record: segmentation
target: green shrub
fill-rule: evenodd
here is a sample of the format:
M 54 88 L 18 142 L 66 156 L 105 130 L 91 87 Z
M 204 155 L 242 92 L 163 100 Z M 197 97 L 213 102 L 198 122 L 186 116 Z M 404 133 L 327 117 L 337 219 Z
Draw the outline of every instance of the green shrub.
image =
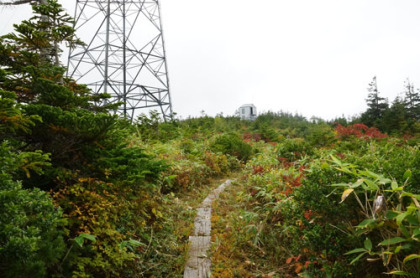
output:
M 301 256 L 300 263 L 309 262 L 303 270 L 310 277 L 348 277 L 350 273 L 355 273 L 354 269 L 348 265 L 348 258 L 343 255 L 347 251 L 352 248 L 353 244 L 360 242 L 357 237 L 345 232 L 347 227 L 345 223 L 350 221 L 356 216 L 346 207 L 339 207 L 339 199 L 335 199 L 333 194 L 329 196 L 331 189 L 330 184 L 337 182 L 346 182 L 346 177 L 342 176 L 329 166 L 328 161 L 322 159 L 312 162 L 305 171 L 305 176 L 302 181 L 302 185 L 294 190 L 290 199 L 285 200 L 280 209 L 283 221 L 282 224 L 283 240 L 295 257 Z
M 329 125 L 325 124 L 315 124 L 308 127 L 307 133 L 305 137 L 306 139 L 310 144 L 311 145 L 315 147 L 321 147 L 330 145 L 335 139 L 335 135 L 333 130 Z
M 45 277 L 48 270 L 54 272 L 53 266 L 56 265 L 63 256 L 65 249 L 65 245 L 62 237 L 63 233 L 60 229 L 62 222 L 61 211 L 56 209 L 52 202 L 51 198 L 44 192 L 37 189 L 31 190 L 24 190 L 18 183 L 5 179 L 3 175 L 0 182 L 0 271 L 4 277 Z
M 412 177 L 407 186 L 407 190 L 415 194 L 420 194 L 420 152 L 416 148 L 416 152 L 413 158 L 412 164 L 410 166 L 412 173 Z M 407 169 L 409 169 L 408 166 Z
M 342 187 L 341 203 L 353 200 L 352 208 L 362 219 L 347 229 L 355 235 L 363 238 L 365 243 L 356 245 L 345 254 L 352 258 L 351 264 L 359 263 L 365 266 L 366 272 L 370 274 L 374 273 L 398 274 L 407 277 L 417 277 L 420 270 L 419 258 L 420 240 L 420 196 L 406 191 L 406 186 L 412 174 L 409 170 L 404 175 L 405 182 L 399 183 L 395 180 L 368 170 L 360 170 L 353 165 L 336 161 L 335 168 L 353 177 L 353 182 L 336 184 L 338 188 Z M 369 269 L 369 265 L 375 265 L 374 269 Z M 376 264 L 366 263 L 366 261 L 377 262 Z
M 287 139 L 282 142 L 278 147 L 277 149 L 277 153 L 279 157 L 287 158 L 290 161 L 294 161 L 299 159 L 306 155 L 311 155 L 313 152 L 313 147 L 307 142 L 304 139 L 300 138 L 295 138 L 291 139 Z
M 12 180 L 12 175 L 21 168 L 26 168 L 27 174 L 34 171 L 39 173 L 43 172 L 40 167 L 47 164 L 46 160 L 47 156 L 36 153 L 22 152 L 18 154 L 13 151 L 6 141 L 0 145 L 0 167 L 1 171 L 0 178 L 0 277 L 44 277 L 54 272 L 57 263 L 62 259 L 65 249 L 62 230 L 63 224 L 62 212 L 54 206 L 52 200 L 47 193 L 36 189 L 24 190 L 19 182 Z
M 233 156 L 237 157 L 240 161 L 247 161 L 252 153 L 252 147 L 246 143 L 238 136 L 234 134 L 224 134 L 217 137 L 210 147 L 213 152 L 219 152 Z

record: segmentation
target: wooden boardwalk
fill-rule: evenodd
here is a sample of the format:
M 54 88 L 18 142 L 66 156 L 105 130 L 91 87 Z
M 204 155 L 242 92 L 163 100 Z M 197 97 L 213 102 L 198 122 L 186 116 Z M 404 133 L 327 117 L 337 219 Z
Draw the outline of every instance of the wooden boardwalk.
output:
M 189 237 L 190 247 L 187 261 L 184 272 L 184 278 L 206 278 L 210 277 L 211 259 L 206 255 L 211 245 L 211 206 L 213 201 L 218 198 L 219 194 L 228 186 L 231 184 L 231 180 L 227 180 L 227 181 L 211 192 L 201 204 L 201 205 L 197 210 L 197 215 L 194 222 L 194 234 Z

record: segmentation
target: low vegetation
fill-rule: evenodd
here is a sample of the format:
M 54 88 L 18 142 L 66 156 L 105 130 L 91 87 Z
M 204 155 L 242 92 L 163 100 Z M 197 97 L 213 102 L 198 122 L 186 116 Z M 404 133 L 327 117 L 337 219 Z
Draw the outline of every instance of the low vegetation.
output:
M 142 115 L 130 122 L 110 113 L 116 106 L 101 105 L 110 95 L 92 95 L 88 88 L 64 76 L 65 68 L 56 63 L 55 59 L 61 51 L 55 45 L 66 42 L 69 46 L 82 43 L 75 39 L 70 19 L 55 0 L 49 0 L 46 5 L 33 6 L 36 16 L 15 26 L 15 32 L 0 38 L 0 277 L 182 277 L 189 236 L 193 227 L 194 209 L 214 186 L 225 178 L 235 176 L 237 180 L 215 205 L 212 255 L 214 277 L 380 277 L 386 274 L 390 276 L 417 277 L 420 272 L 420 193 L 419 114 L 420 100 L 411 83 L 407 88 L 407 94 L 392 105 L 373 106 L 381 100 L 375 82 L 370 85 L 367 111 L 356 119 L 337 119 L 329 123 L 317 118 L 309 119 L 283 112 L 268 112 L 261 115 L 252 123 L 233 116 L 202 117 L 162 122 L 157 111 Z M 389 114 L 399 110 L 398 123 Z M 53 21 L 40 20 L 45 14 Z
M 337 126 L 335 130 L 335 141 L 321 148 L 316 148 L 303 138 L 286 139 L 275 142 L 252 141 L 252 147 L 258 151 L 245 166 L 243 178 L 239 181 L 242 189 L 225 198 L 230 202 L 219 201 L 220 207 L 238 206 L 234 215 L 230 212 L 221 220 L 215 216 L 214 273 L 216 277 L 318 277 L 382 277 L 386 274 L 397 276 L 416 277 L 419 272 L 420 211 L 418 189 L 418 145 L 412 146 L 402 139 L 391 138 L 374 129 L 368 129 L 359 124 L 347 127 Z M 230 254 L 230 260 L 226 260 L 222 255 Z M 352 132 L 360 129 L 367 132 Z M 221 253 L 220 248 L 228 248 Z M 220 264 L 228 267 L 220 269 Z M 219 214 L 224 211 L 216 209 Z

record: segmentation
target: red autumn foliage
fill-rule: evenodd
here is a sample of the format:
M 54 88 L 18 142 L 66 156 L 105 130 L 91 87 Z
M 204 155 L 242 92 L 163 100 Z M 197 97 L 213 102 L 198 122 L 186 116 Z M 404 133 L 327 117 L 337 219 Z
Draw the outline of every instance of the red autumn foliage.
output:
M 294 188 L 297 187 L 301 186 L 302 181 L 301 181 L 304 176 L 304 171 L 305 167 L 303 164 L 299 169 L 299 174 L 296 178 L 294 175 L 282 175 L 282 179 L 283 181 L 287 186 L 287 188 L 282 192 L 287 196 L 293 192 Z
M 262 166 L 258 165 L 259 166 L 253 166 L 253 174 L 260 174 L 264 173 L 265 170 L 264 169 Z
M 346 157 L 347 156 L 343 153 L 337 153 L 336 156 L 337 156 L 342 160 L 344 160 Z
M 253 141 L 257 142 L 261 140 L 262 139 L 261 134 L 257 133 L 251 133 L 247 132 L 243 134 L 243 137 L 244 141 L 249 142 L 249 141 Z
M 373 127 L 369 127 L 364 124 L 359 123 L 361 124 L 356 124 L 350 125 L 346 127 L 341 125 L 342 124 L 338 124 L 335 129 L 337 133 L 337 137 L 341 139 L 345 139 L 353 136 L 359 138 L 367 140 L 368 139 L 382 139 L 387 137 L 387 135 L 380 132 L 377 128 Z
M 297 274 L 301 272 L 304 265 L 301 263 L 299 261 L 301 257 L 301 255 L 296 256 L 298 257 L 291 256 L 293 257 L 289 257 L 286 261 L 287 264 L 292 264 L 293 269 L 294 267 L 294 272 Z M 295 261 L 294 263 L 292 262 Z
M 278 157 L 278 160 L 281 164 L 283 168 L 287 169 L 293 166 L 293 163 L 288 161 L 290 160 L 289 159 L 285 157 Z
M 312 215 L 312 211 L 309 209 L 310 210 L 306 210 L 304 214 L 305 219 L 310 220 Z

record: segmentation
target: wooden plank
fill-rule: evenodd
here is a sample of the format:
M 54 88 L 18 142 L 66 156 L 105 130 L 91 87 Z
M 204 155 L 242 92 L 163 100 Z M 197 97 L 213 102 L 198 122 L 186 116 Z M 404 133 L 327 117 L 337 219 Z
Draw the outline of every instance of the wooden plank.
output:
M 188 257 L 184 271 L 184 278 L 209 278 L 211 275 L 211 259 L 207 257 L 207 253 L 211 245 L 211 207 L 212 203 L 227 186 L 232 182 L 228 179 L 227 181 L 214 190 L 208 195 L 197 210 L 197 215 L 194 221 L 194 227 L 195 227 L 193 236 L 189 236 L 190 246 Z
M 211 230 L 211 208 L 199 208 L 197 211 L 197 216 L 194 223 L 195 229 L 194 236 L 210 236 Z
M 184 278 L 206 278 L 210 277 L 210 273 L 211 261 L 207 256 L 207 252 L 210 248 L 211 240 L 211 236 L 192 236 L 189 238 L 191 243 L 189 253 L 189 258 L 186 264 L 186 267 L 184 271 Z

